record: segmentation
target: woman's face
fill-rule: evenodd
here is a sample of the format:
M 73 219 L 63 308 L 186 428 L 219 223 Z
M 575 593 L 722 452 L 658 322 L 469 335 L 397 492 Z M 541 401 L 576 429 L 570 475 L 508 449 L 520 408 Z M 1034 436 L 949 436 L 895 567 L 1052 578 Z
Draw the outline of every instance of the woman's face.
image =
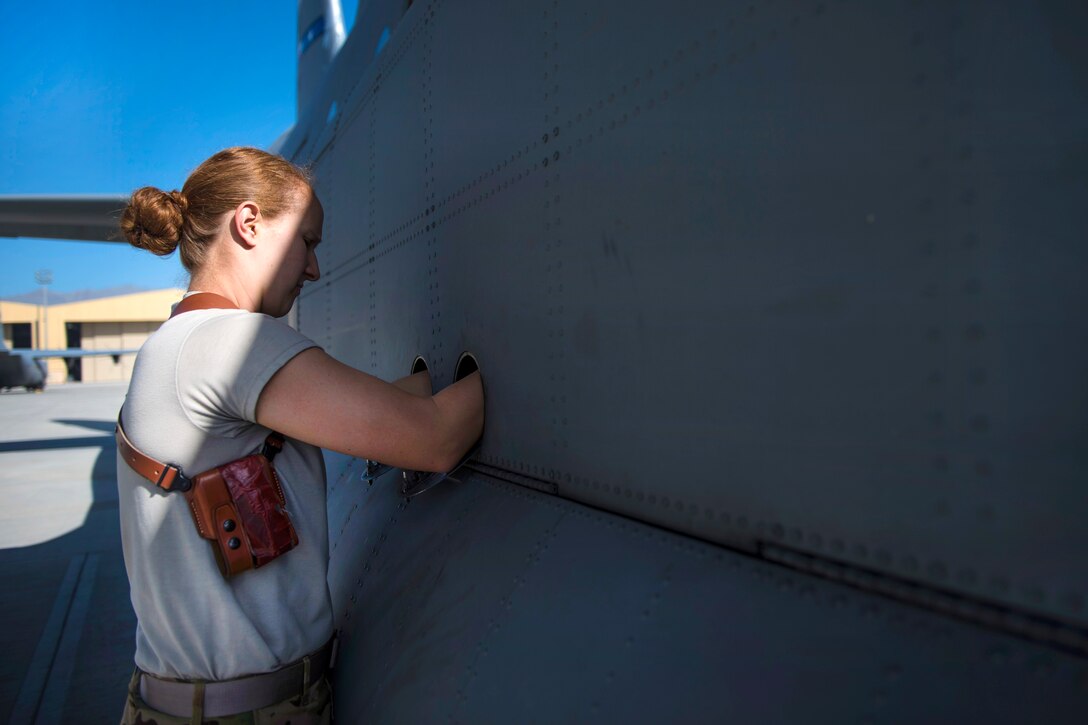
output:
M 268 265 L 267 283 L 262 298 L 260 311 L 275 317 L 280 317 L 287 314 L 301 291 L 304 282 L 316 280 L 321 276 L 315 251 L 321 240 L 323 221 L 323 208 L 316 196 L 311 190 L 307 189 L 301 195 L 300 201 L 294 208 L 283 213 L 277 218 L 265 221 L 261 234 L 265 237 L 262 241 L 267 245 L 264 257 Z

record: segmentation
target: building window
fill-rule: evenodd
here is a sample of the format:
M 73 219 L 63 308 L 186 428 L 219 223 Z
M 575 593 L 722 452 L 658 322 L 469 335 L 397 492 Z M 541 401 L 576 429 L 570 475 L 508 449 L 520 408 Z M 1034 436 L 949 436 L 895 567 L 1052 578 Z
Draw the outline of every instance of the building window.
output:
M 81 323 L 75 322 L 66 322 L 66 348 L 78 348 L 82 347 L 82 327 Z M 67 380 L 71 382 L 78 382 L 82 380 L 82 359 L 78 357 L 64 359 L 67 369 Z
M 12 349 L 31 349 L 33 345 L 32 342 L 32 323 L 13 323 L 8 326 L 11 332 Z

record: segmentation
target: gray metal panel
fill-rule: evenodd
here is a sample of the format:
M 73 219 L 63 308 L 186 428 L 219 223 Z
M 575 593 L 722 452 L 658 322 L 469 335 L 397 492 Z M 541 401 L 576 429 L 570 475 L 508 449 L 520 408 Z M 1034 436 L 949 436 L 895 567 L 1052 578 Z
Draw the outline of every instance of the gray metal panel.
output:
M 352 512 L 332 551 L 330 583 L 342 636 L 338 665 L 338 711 L 354 721 L 705 722 L 729 718 L 740 722 L 1029 722 L 1082 722 L 1088 712 L 1085 660 L 793 572 L 659 529 L 475 474 L 408 501 L 398 497 L 392 474 L 369 487 L 348 475 L 330 489 L 330 510 Z
M 1088 130 L 1083 13 L 1055 4 L 918 3 L 879 7 L 863 3 L 694 4 L 663 19 L 659 9 L 615 2 L 490 8 L 419 2 L 407 12 L 379 65 L 329 88 L 352 88 L 343 128 L 316 166 L 329 220 L 322 282 L 302 300 L 301 326 L 349 363 L 387 378 L 403 375 L 416 352 L 429 356 L 438 386 L 450 383 L 455 355 L 466 347 L 480 354 L 489 399 L 482 462 L 558 484 L 560 495 L 699 537 L 756 550 L 764 541 L 1084 626 L 1085 450 L 1088 351 L 1080 315 L 1088 296 L 1077 277 L 1088 255 L 1079 239 L 1086 193 L 1083 141 Z
M 539 19 L 546 16 L 548 3 L 543 0 L 513 3 L 474 1 L 443 4 L 435 11 L 433 40 L 429 49 L 427 104 L 432 129 L 429 137 L 434 150 L 432 166 L 439 214 L 449 215 L 465 203 L 540 160 L 535 151 L 546 129 L 540 89 L 541 79 L 548 72 L 545 63 L 547 36 Z M 534 231 L 530 219 L 521 225 L 504 229 L 505 235 Z
M 128 203 L 130 197 L 121 195 L 23 196 L 0 196 L 0 236 L 13 237 L 27 237 L 116 242 L 122 240 L 118 224 L 121 212 Z
M 552 422 L 569 454 L 553 458 L 545 478 L 574 473 L 563 494 L 721 541 L 776 541 L 1069 619 L 1084 622 L 1084 498 L 1077 495 L 1083 467 L 1086 350 L 1082 336 L 1069 337 L 1088 296 L 1067 265 L 1086 256 L 1076 237 L 1083 222 L 1084 186 L 1064 186 L 1062 167 L 1088 129 L 1088 113 L 1073 76 L 1046 77 L 1066 60 L 1049 40 L 1048 15 L 1025 7 L 996 18 L 949 8 L 830 7 L 803 14 L 792 4 L 690 23 L 687 43 L 671 37 L 650 81 L 621 76 L 599 94 L 594 116 L 576 102 L 563 131 L 562 202 L 550 219 L 557 241 L 570 240 L 554 282 L 573 290 L 552 322 L 572 402 Z M 1035 155 L 1020 153 L 1025 121 L 1043 130 Z M 599 24 L 624 28 L 631 9 L 615 2 Z M 584 64 L 576 63 L 566 87 L 578 98 Z M 569 43 L 587 42 L 573 10 Z M 688 474 L 663 487 L 670 469 Z M 707 482 L 707 471 L 724 473 L 717 485 Z M 1017 54 L 1004 52 L 1015 36 Z
M 838 18 L 789 6 L 767 21 L 746 13 L 720 22 L 721 45 L 689 43 L 662 59 L 643 93 L 601 119 L 570 117 L 557 146 L 567 155 L 552 168 L 560 197 L 544 197 L 544 238 L 557 248 L 556 257 L 527 275 L 570 290 L 559 299 L 537 294 L 539 328 L 555 338 L 560 384 L 551 390 L 552 406 L 553 447 L 581 443 L 569 457 L 538 447 L 539 471 L 562 484 L 568 472 L 583 483 L 563 492 L 717 540 L 785 539 L 818 552 L 1083 622 L 1083 565 L 1055 553 L 1086 548 L 1074 491 L 1080 475 L 1074 452 L 1084 437 L 1085 355 L 1063 332 L 1086 296 L 1069 270 L 1083 191 L 1036 220 L 1054 202 L 1040 196 L 1088 120 L 1071 80 L 1051 85 L 1037 81 L 1056 60 L 1044 26 L 1014 55 L 996 53 L 1020 27 L 1045 24 L 1046 14 L 956 23 L 940 8 L 897 17 L 894 10 L 858 7 Z M 995 109 L 972 113 L 972 95 L 993 106 L 1010 83 L 1048 132 L 1035 158 L 1006 152 L 1022 133 Z M 1053 253 L 1037 255 L 1016 231 L 1029 218 Z M 661 475 L 678 467 L 690 473 L 678 487 L 660 491 Z M 716 490 L 698 473 L 716 468 L 730 474 Z M 1030 522 L 1044 520 L 1055 536 L 1044 539 Z M 1057 361 L 1024 351 L 1064 349 Z M 716 17 L 689 25 L 710 36 Z M 1050 111 L 1055 96 L 1080 113 Z M 1033 298 L 1013 295 L 1048 278 Z M 608 497 L 587 492 L 599 480 Z M 623 95 L 623 83 L 598 101 Z M 600 426 L 602 409 L 615 420 Z

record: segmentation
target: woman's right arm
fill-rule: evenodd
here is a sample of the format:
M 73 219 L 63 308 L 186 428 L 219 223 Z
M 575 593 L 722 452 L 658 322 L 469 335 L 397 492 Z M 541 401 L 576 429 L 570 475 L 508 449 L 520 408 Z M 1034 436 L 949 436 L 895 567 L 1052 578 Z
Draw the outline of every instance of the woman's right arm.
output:
M 432 397 L 432 384 L 429 371 L 425 370 L 391 382 L 393 385 L 418 397 Z
M 482 433 L 484 414 L 483 390 L 479 374 L 474 373 L 430 397 L 419 397 L 337 361 L 319 348 L 310 348 L 294 357 L 273 375 L 260 394 L 256 409 L 257 422 L 286 436 L 356 457 L 377 460 L 395 467 L 423 471 L 445 472 L 450 470 Z

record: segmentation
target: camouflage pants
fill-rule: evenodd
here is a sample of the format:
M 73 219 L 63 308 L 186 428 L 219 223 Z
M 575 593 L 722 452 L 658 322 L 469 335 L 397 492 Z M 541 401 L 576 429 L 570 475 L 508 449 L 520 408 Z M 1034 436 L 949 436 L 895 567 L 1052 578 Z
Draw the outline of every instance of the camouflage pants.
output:
M 325 676 L 314 682 L 303 695 L 253 711 L 208 719 L 196 719 L 165 714 L 153 709 L 144 703 L 139 694 L 139 670 L 136 670 L 131 680 L 121 725 L 187 725 L 191 723 L 204 723 L 208 725 L 296 725 L 329 725 L 332 721 L 332 702 L 330 686 Z

